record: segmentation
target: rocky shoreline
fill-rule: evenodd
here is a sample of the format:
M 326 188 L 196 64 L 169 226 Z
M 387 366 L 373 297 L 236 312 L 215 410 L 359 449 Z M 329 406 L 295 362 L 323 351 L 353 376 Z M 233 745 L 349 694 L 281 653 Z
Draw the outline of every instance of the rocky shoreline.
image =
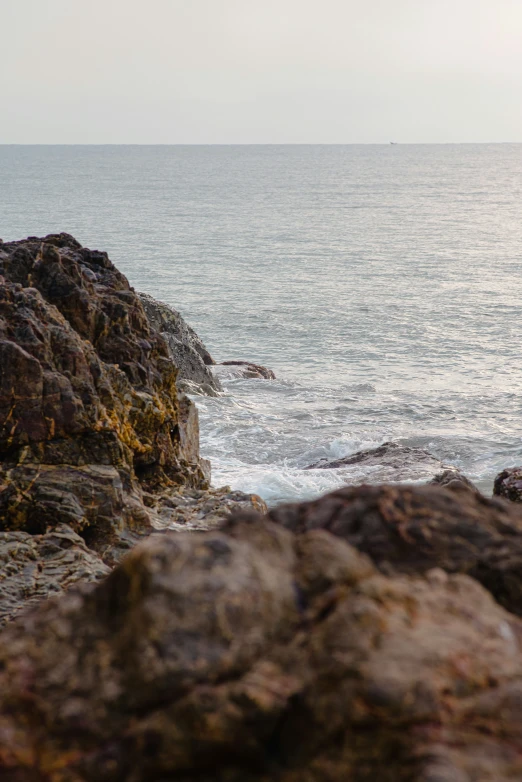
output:
M 422 458 L 438 473 L 430 486 L 390 485 L 347 487 L 314 501 L 267 509 L 259 497 L 210 487 L 210 465 L 200 458 L 197 409 L 186 393 L 220 394 L 220 372 L 242 372 L 244 377 L 273 377 L 268 369 L 234 359 L 218 365 L 178 312 L 144 294 L 137 294 L 103 252 L 87 250 L 66 233 L 0 244 L 0 622 L 6 625 L 0 634 L 0 781 L 53 782 L 171 780 L 215 782 L 506 782 L 522 776 L 522 470 L 510 467 L 496 478 L 493 499 L 482 496 L 463 475 L 427 454 L 390 443 L 338 462 L 309 465 L 316 470 L 381 459 L 394 470 L 398 459 Z

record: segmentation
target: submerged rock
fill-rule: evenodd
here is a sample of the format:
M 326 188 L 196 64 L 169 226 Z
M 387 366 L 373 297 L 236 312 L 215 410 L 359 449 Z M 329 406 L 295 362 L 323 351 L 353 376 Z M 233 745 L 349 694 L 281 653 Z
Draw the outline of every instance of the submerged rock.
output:
M 497 601 L 515 614 L 522 615 L 522 512 L 520 508 L 496 498 L 490 499 L 472 491 L 451 491 L 435 486 L 364 485 L 344 488 L 308 503 L 284 505 L 269 511 L 269 518 L 290 530 L 301 533 L 315 529 L 324 529 L 341 538 L 372 558 L 380 568 L 411 574 L 421 574 L 435 566 L 451 573 L 465 573 L 475 578 L 491 591 Z
M 166 340 L 170 354 L 178 370 L 177 385 L 184 391 L 191 393 L 204 393 L 210 395 L 215 395 L 222 390 L 219 379 L 214 376 L 208 367 L 216 363 L 192 327 L 186 322 L 178 311 L 146 294 L 140 293 L 139 297 L 151 324 Z
M 355 470 L 355 482 L 367 480 L 370 475 L 373 482 L 424 480 L 430 473 L 435 474 L 447 469 L 457 470 L 446 466 L 436 457 L 423 449 L 402 445 L 392 442 L 387 442 L 378 447 L 358 452 L 349 456 L 338 459 L 321 459 L 303 469 L 325 469 L 356 468 L 360 466 L 364 472 Z
M 278 525 L 259 520 L 255 523 L 237 521 L 222 532 L 152 536 L 125 559 L 102 584 L 53 599 L 11 624 L 0 636 L 0 774 L 14 782 L 61 782 L 175 780 L 210 782 L 337 782 L 412 782 L 443 781 L 506 782 L 522 777 L 522 689 L 522 622 L 498 606 L 487 592 L 470 577 L 431 570 L 424 577 L 380 575 L 363 554 L 321 529 L 294 535 Z M 433 488 L 428 491 L 447 500 L 453 493 Z

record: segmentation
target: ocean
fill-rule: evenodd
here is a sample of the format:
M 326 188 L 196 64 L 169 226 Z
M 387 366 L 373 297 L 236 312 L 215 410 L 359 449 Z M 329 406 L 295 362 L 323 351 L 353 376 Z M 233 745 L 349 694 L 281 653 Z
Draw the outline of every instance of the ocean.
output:
M 134 287 L 175 306 L 197 331 L 216 360 L 241 359 L 263 364 L 275 371 L 277 380 L 228 379 L 221 398 L 195 397 L 200 411 L 202 454 L 212 460 L 214 483 L 260 494 L 270 503 L 312 497 L 349 482 L 377 482 L 390 477 L 374 466 L 355 465 L 341 470 L 304 470 L 319 458 L 338 458 L 389 441 L 424 448 L 443 461 L 460 468 L 487 493 L 500 469 L 522 463 L 522 145 L 399 145 L 364 146 L 0 146 L 0 235 L 5 241 L 66 230 L 88 247 L 106 250 Z M 405 478 L 417 481 L 432 477 L 419 462 Z

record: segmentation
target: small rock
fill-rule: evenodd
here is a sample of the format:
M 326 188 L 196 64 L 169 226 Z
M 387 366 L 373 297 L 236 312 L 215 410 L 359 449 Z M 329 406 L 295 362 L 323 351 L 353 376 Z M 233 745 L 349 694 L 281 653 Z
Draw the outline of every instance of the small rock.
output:
M 507 468 L 497 475 L 494 481 L 493 495 L 502 497 L 507 500 L 517 503 L 522 502 L 522 467 Z
M 265 367 L 250 362 L 238 360 L 221 361 L 218 366 L 232 367 L 237 368 L 234 374 L 238 377 L 251 378 L 255 378 L 272 380 L 277 379 L 273 371 Z

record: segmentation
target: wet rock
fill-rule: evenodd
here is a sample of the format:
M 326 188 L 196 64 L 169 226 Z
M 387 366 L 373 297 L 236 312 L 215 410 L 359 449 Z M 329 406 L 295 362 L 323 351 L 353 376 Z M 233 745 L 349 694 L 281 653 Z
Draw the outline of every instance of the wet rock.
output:
M 477 493 L 480 493 L 477 487 L 463 474 L 457 468 L 448 468 L 437 474 L 432 480 L 428 482 L 431 485 L 436 485 L 441 486 L 453 491 L 471 490 Z
M 214 368 L 214 372 L 218 374 L 223 373 L 224 376 L 229 376 L 247 378 L 267 379 L 271 380 L 276 379 L 273 371 L 262 366 L 250 362 L 237 360 L 222 361 Z M 221 370 L 220 367 L 227 367 L 227 370 Z
M 512 502 L 522 502 L 522 467 L 512 467 L 504 470 L 496 476 L 494 483 L 493 494 L 501 497 Z
M 178 375 L 177 382 L 180 389 L 188 393 L 203 393 L 209 395 L 215 395 L 220 392 L 222 388 L 218 378 L 214 376 L 208 367 L 216 363 L 194 330 L 184 319 L 178 311 L 146 294 L 140 293 L 139 297 L 151 324 L 166 340 L 170 354 L 178 369 Z
M 308 503 L 283 505 L 270 511 L 268 517 L 296 533 L 314 529 L 324 529 L 341 538 L 365 553 L 386 572 L 423 573 L 435 566 L 451 573 L 465 573 L 474 577 L 490 590 L 498 602 L 515 614 L 522 615 L 522 509 L 497 498 L 490 499 L 469 490 L 451 491 L 434 486 L 414 486 L 365 485 L 344 488 Z
M 333 460 L 323 459 L 304 468 L 307 469 L 336 469 L 345 468 L 354 474 L 352 483 L 359 483 L 371 476 L 372 482 L 405 481 L 422 479 L 431 473 L 436 473 L 446 469 L 454 469 L 445 465 L 437 458 L 423 449 L 401 445 L 393 442 L 387 442 L 378 447 L 358 452 L 349 456 Z
M 103 583 L 50 600 L 11 624 L 0 636 L 0 769 L 6 780 L 60 782 L 175 780 L 210 782 L 370 782 L 426 782 L 430 780 L 505 782 L 522 777 L 522 622 L 505 611 L 470 577 L 429 570 L 424 577 L 379 575 L 365 556 L 323 530 L 312 530 L 296 536 L 276 524 L 235 521 L 225 532 L 153 536 L 136 548 Z M 450 499 L 452 492 L 430 489 Z

